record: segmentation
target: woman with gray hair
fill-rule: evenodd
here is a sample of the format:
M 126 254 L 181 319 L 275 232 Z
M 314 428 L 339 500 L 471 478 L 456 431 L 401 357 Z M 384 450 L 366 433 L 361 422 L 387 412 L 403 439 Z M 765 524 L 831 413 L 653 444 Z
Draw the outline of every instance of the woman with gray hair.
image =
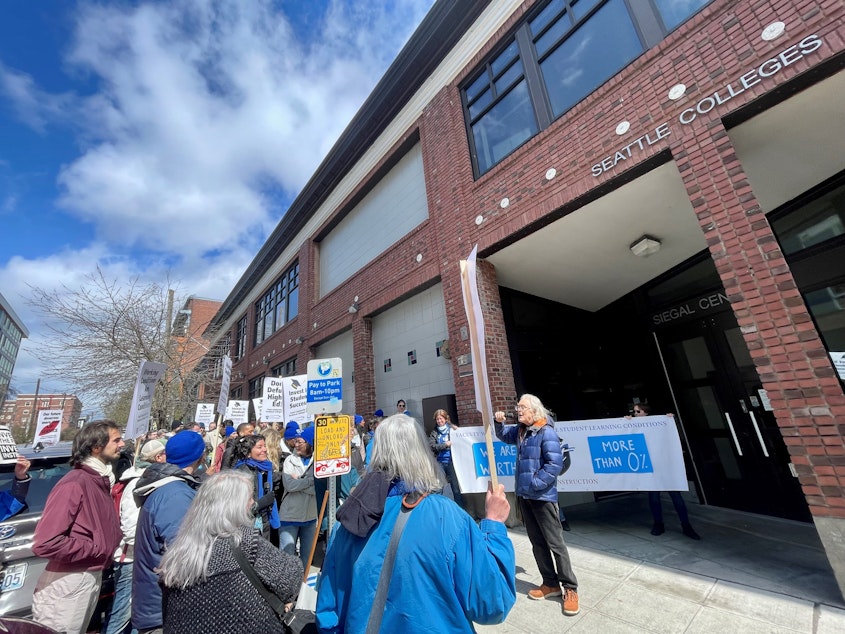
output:
M 339 522 L 330 539 L 318 587 L 317 622 L 321 632 L 365 632 L 369 626 L 384 632 L 474 632 L 472 622 L 487 624 L 502 623 L 515 602 L 515 554 L 504 524 L 510 509 L 501 484 L 496 491 L 489 486 L 486 501 L 486 517 L 479 525 L 451 500 L 441 495 L 428 495 L 442 489 L 444 482 L 421 426 L 411 417 L 398 413 L 384 420 L 375 432 L 370 470 L 337 513 Z M 400 510 L 409 514 L 398 544 L 393 567 L 383 565 Z M 373 607 L 383 568 L 389 579 L 383 610 Z
M 292 602 L 299 590 L 303 573 L 302 565 L 299 559 L 275 548 L 254 529 L 253 507 L 254 503 L 252 478 L 240 471 L 227 470 L 212 476 L 201 486 L 184 519 L 177 537 L 164 554 L 158 570 L 163 588 L 163 631 L 184 634 L 236 634 L 244 632 L 283 633 L 285 629 L 276 613 L 252 584 L 235 558 L 234 551 L 240 549 L 264 586 L 284 603 Z

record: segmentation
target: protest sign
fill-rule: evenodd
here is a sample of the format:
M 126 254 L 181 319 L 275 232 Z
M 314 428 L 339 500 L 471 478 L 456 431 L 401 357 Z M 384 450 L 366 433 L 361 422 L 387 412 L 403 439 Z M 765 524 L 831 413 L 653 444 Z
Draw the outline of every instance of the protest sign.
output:
M 40 443 L 43 447 L 58 444 L 61 434 L 61 426 L 63 410 L 59 409 L 51 409 L 49 410 L 39 410 L 35 432 L 33 440 L 33 446 Z
M 249 421 L 248 412 L 249 400 L 232 400 L 228 402 L 225 418 L 231 420 L 235 426 Z
M 140 366 L 126 428 L 125 438 L 135 439 L 149 430 L 150 417 L 154 392 L 159 379 L 164 373 L 167 368 L 166 364 L 148 361 L 143 361 Z
M 16 463 L 18 453 L 16 444 L 11 431 L 7 426 L 0 426 L 0 464 Z
M 232 361 L 229 355 L 227 354 L 223 357 L 222 364 L 222 372 L 220 392 L 217 408 L 217 413 L 224 415 L 228 403 L 229 391 L 231 379 Z
M 592 491 L 686 491 L 688 487 L 680 442 L 674 419 L 666 415 L 631 418 L 617 418 L 582 421 L 556 422 L 555 429 L 572 460 L 569 469 L 558 478 L 558 490 L 562 492 Z M 451 432 L 453 462 L 463 492 L 485 492 L 489 477 L 489 465 L 483 429 L 479 427 L 457 429 Z M 507 445 L 496 439 L 495 443 L 497 474 L 508 491 L 513 491 L 517 452 L 515 445 Z
M 261 420 L 265 422 L 286 422 L 285 415 L 284 390 L 284 380 L 280 377 L 265 377 L 263 384 L 263 390 Z
M 194 422 L 208 425 L 215 420 L 214 404 L 210 403 L 198 403 Z

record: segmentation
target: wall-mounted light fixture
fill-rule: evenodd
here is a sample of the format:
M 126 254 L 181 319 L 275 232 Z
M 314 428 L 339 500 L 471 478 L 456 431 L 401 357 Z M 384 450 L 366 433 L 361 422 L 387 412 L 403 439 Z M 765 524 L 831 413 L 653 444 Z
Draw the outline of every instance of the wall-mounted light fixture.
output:
M 236 378 L 239 380 L 242 380 L 245 376 L 243 372 L 239 371 Z
M 351 314 L 357 313 L 359 309 L 359 305 L 357 301 L 355 301 L 348 307 L 348 312 Z
M 298 337 L 294 340 L 296 344 L 300 344 L 304 343 L 305 339 L 302 337 Z
M 266 365 L 267 365 L 270 363 L 270 359 L 271 355 L 269 353 L 262 358 L 262 362 Z
M 656 253 L 660 250 L 662 243 L 658 238 L 645 234 L 631 244 L 629 248 L 633 254 L 639 257 L 648 257 Z

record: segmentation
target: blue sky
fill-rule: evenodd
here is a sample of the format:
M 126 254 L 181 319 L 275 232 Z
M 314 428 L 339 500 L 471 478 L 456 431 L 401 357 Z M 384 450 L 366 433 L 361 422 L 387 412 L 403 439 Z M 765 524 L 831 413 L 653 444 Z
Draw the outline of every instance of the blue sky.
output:
M 46 288 L 75 287 L 98 265 L 113 279 L 177 280 L 181 294 L 223 299 L 432 4 L 433 0 L 188 0 L 107 2 L 72 2 L 65 0 L 10 0 L 4 3 L 0 35 L 0 290 L 32 332 L 19 355 L 12 385 L 31 392 L 43 370 L 31 353 L 47 331 L 27 304 L 31 286 Z M 65 391 L 65 386 L 53 381 L 45 389 Z

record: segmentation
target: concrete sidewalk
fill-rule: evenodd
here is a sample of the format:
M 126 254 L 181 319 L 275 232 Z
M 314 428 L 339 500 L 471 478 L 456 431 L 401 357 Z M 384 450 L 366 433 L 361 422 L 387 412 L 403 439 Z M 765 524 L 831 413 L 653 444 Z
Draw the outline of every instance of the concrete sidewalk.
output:
M 527 591 L 540 583 L 527 535 L 521 527 L 509 530 L 516 552 L 518 601 L 503 625 L 477 627 L 479 632 L 657 632 L 765 632 L 837 634 L 845 632 L 845 604 L 812 525 L 704 506 L 690 505 L 691 522 L 703 539 L 696 542 L 683 536 L 671 505 L 664 499 L 667 533 L 658 537 L 650 535 L 651 520 L 644 493 L 565 509 L 573 531 L 565 533 L 573 565 L 579 581 L 580 615 L 563 617 L 560 598 L 538 601 L 528 599 Z

